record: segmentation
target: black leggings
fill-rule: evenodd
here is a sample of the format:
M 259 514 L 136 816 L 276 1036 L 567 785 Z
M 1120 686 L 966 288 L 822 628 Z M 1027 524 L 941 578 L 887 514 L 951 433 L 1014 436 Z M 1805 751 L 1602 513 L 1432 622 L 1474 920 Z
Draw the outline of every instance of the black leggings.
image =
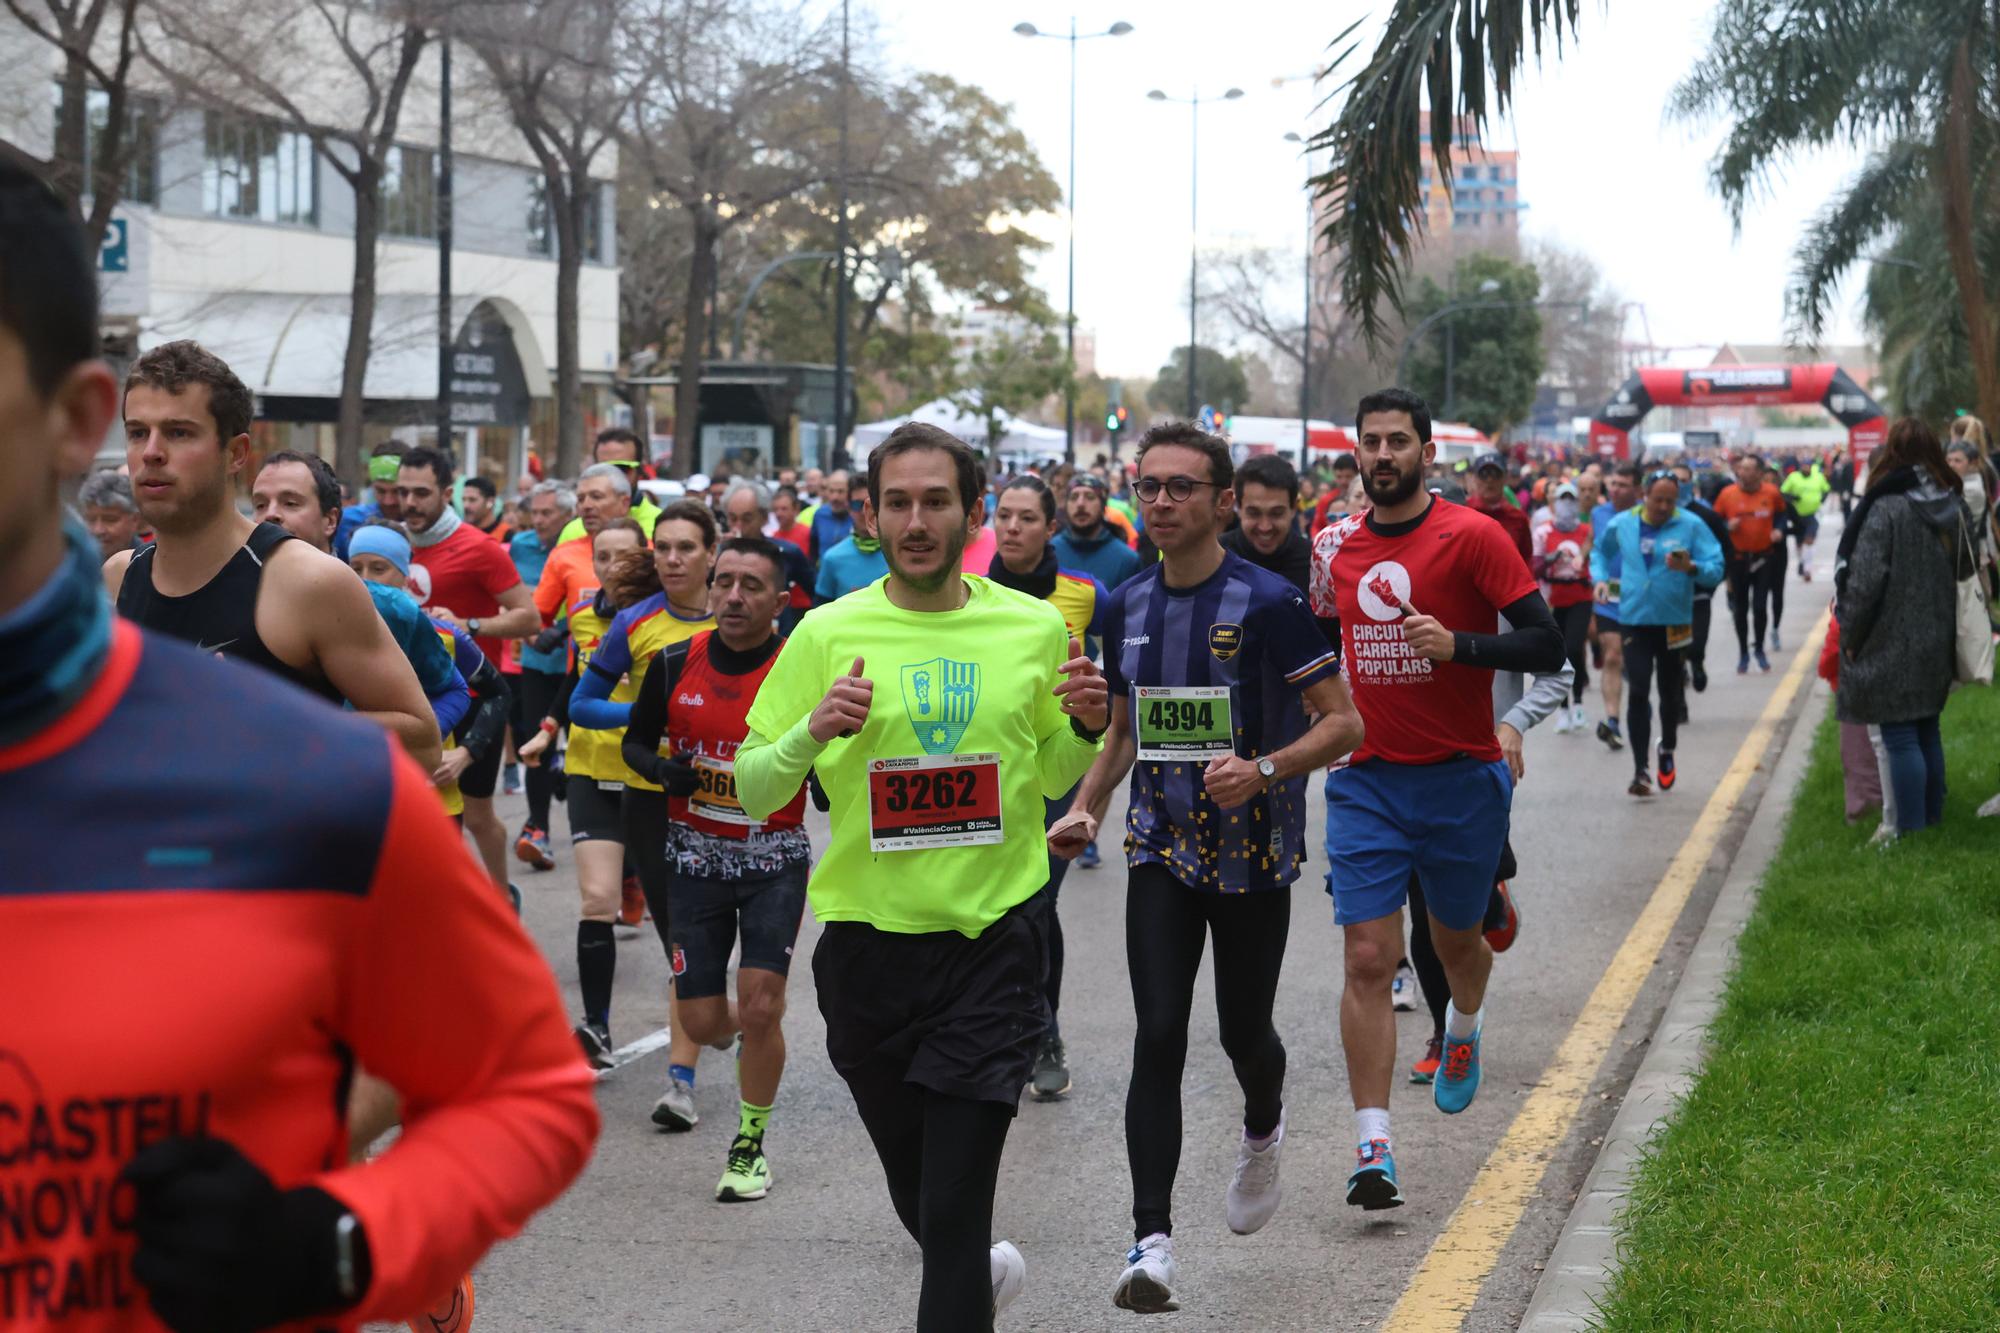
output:
M 541 722 L 551 711 L 564 679 L 563 675 L 524 668 L 512 681 L 514 685 L 514 733 L 517 746 L 534 737 Z M 546 833 L 549 828 L 555 780 L 554 748 L 544 753 L 540 763 L 525 768 L 524 781 L 528 809 L 527 822 Z
M 1428 912 L 1419 877 L 1412 873 L 1408 886 L 1410 925 L 1410 943 L 1408 960 L 1412 964 L 1437 1033 L 1442 1034 L 1446 1024 L 1446 1007 L 1451 997 L 1448 978 L 1435 949 Z M 1490 895 L 1483 928 L 1490 930 L 1500 925 L 1505 919 L 1506 905 L 1499 892 L 1498 881 L 1511 881 L 1519 871 L 1510 841 L 1503 841 L 1501 860 L 1496 871 L 1496 884 Z
M 1768 552 L 1736 559 L 1728 568 L 1728 596 L 1741 656 L 1748 656 L 1754 646 L 1760 653 L 1764 648 L 1774 593 L 1781 612 L 1784 564 Z
M 1712 624 L 1713 596 L 1698 596 L 1692 602 L 1691 621 L 1692 641 L 1683 654 L 1685 661 L 1705 666 L 1707 645 Z
M 1049 875 L 1046 887 L 1048 898 L 1047 930 L 1049 959 L 1045 987 L 1045 992 L 1049 1013 L 1049 1034 L 1052 1039 L 1060 1036 L 1058 1014 L 1064 963 L 1064 941 L 1058 913 L 1059 892 L 1071 862 L 1050 854 L 1049 859 Z M 1045 799 L 1045 829 L 1068 812 L 1075 793 L 1074 787 L 1064 796 L 1054 800 Z
M 1589 681 L 1589 628 L 1594 607 L 1588 601 L 1575 604 L 1554 609 L 1554 615 L 1563 637 L 1566 656 L 1573 668 L 1572 702 L 1582 704 Z
M 667 958 L 671 963 L 673 945 L 670 926 L 669 895 L 672 872 L 666 851 L 666 829 L 670 818 L 669 799 L 664 792 L 635 788 L 628 785 L 623 793 L 622 808 L 627 866 L 639 879 L 642 891 Z
M 1129 870 L 1126 926 L 1128 956 L 1137 1022 L 1132 1070 L 1125 1107 L 1125 1126 L 1134 1193 L 1135 1237 L 1171 1232 L 1171 1200 L 1182 1144 L 1181 1092 L 1194 987 L 1206 941 L 1214 937 L 1214 979 L 1221 1043 L 1245 1096 L 1244 1127 L 1252 1135 L 1265 1136 L 1277 1127 L 1282 1110 L 1286 1052 L 1273 1024 L 1273 1007 L 1289 931 L 1292 898 L 1289 888 L 1228 895 L 1187 888 L 1163 866 L 1143 863 Z
M 1623 626 L 1622 633 L 1626 673 L 1630 687 L 1627 699 L 1627 732 L 1636 769 L 1642 773 L 1649 771 L 1649 746 L 1653 710 L 1649 694 L 1656 679 L 1660 701 L 1661 749 L 1671 752 L 1675 749 L 1679 722 L 1684 700 L 1682 670 L 1679 651 L 1667 648 L 1667 627 L 1657 625 Z
M 951 1333 L 992 1329 L 991 1222 L 999 1166 L 1015 1107 L 1005 1103 L 953 1097 L 908 1082 L 890 1086 L 876 1080 L 849 1081 L 858 1111 L 879 1155 L 896 1215 L 923 1251 L 923 1272 L 916 1327 L 919 1333 Z

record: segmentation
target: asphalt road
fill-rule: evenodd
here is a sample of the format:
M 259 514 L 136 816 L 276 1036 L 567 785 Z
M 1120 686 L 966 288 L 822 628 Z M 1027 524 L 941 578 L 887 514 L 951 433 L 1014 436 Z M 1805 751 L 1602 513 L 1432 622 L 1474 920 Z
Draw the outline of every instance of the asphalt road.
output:
M 1428 1090 L 1398 1082 L 1392 1109 L 1405 1208 L 1368 1215 L 1344 1205 L 1343 1182 L 1352 1165 L 1352 1121 L 1335 1020 L 1343 965 L 1317 850 L 1294 888 L 1293 925 L 1276 1018 L 1290 1055 L 1284 1205 L 1260 1235 L 1229 1234 L 1222 1209 L 1240 1125 L 1241 1098 L 1218 1044 L 1206 966 L 1195 1010 L 1184 1092 L 1186 1138 L 1175 1204 L 1182 1307 L 1177 1325 L 1236 1330 L 1373 1329 L 1389 1310 L 1564 1036 L 1782 674 L 1830 596 L 1831 523 L 1813 584 L 1788 576 L 1784 645 L 1771 674 L 1734 675 L 1735 643 L 1721 599 L 1708 657 L 1713 679 L 1681 737 L 1677 790 L 1642 802 L 1624 794 L 1631 762 L 1589 736 L 1531 732 L 1513 823 L 1524 934 L 1498 962 L 1489 995 L 1484 1084 L 1472 1109 L 1449 1120 L 1430 1107 Z M 827 1058 L 807 961 L 819 929 L 808 913 L 790 989 L 790 1062 L 767 1139 L 775 1188 L 761 1203 L 720 1205 L 712 1195 L 736 1118 L 731 1059 L 707 1052 L 697 1087 L 703 1122 L 688 1135 L 657 1132 L 647 1115 L 666 1075 L 664 1051 L 641 1054 L 600 1081 L 604 1134 L 586 1176 L 518 1238 L 497 1248 L 478 1270 L 480 1330 L 886 1330 L 910 1326 L 919 1274 L 919 1254 L 892 1215 L 873 1151 Z M 1064 1103 L 1022 1103 L 1003 1166 L 994 1235 L 1017 1242 L 1029 1262 L 1027 1291 L 1000 1321 L 1003 1329 L 1096 1330 L 1132 1324 L 1109 1300 L 1132 1229 L 1121 1116 L 1133 1023 L 1123 942 L 1123 858 L 1113 849 L 1103 869 L 1071 872 L 1060 900 L 1069 958 L 1062 1016 L 1076 1087 Z M 1465 1326 L 1514 1328 L 1552 1243 L 1721 876 L 1710 870 L 1620 1036 L 1587 1111 L 1570 1132 Z M 612 1035 L 620 1045 L 641 1043 L 665 1023 L 667 969 L 651 927 L 621 943 Z M 574 882 L 565 845 L 555 872 L 520 874 L 527 925 L 546 952 L 575 1013 Z M 1399 1016 L 1401 1067 L 1421 1053 L 1430 1020 L 1424 1011 Z M 1309 845 L 1320 847 L 1325 805 L 1315 798 Z M 1739 830 L 1763 784 L 1753 782 L 1734 821 Z M 511 828 L 523 812 L 519 797 L 501 799 Z M 1603 709 L 1594 680 L 1587 701 L 1593 723 Z

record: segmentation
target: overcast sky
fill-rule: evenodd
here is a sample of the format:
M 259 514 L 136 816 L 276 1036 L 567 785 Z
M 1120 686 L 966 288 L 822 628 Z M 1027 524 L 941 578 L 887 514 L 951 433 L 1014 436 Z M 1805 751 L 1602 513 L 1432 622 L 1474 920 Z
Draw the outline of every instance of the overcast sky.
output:
M 1108 374 L 1152 375 L 1185 336 L 1189 217 L 1189 111 L 1144 97 L 1155 86 L 1176 95 L 1244 88 L 1241 100 L 1203 107 L 1201 118 L 1201 242 L 1285 245 L 1300 255 L 1305 225 L 1302 162 L 1283 134 L 1324 124 L 1313 103 L 1327 90 L 1298 79 L 1327 58 L 1327 43 L 1347 22 L 1369 15 L 1378 26 L 1389 4 L 1292 0 L 1073 0 L 862 0 L 873 5 L 889 60 L 909 67 L 943 69 L 1007 101 L 1059 181 L 1067 163 L 1067 46 L 1011 33 L 1017 21 L 1064 33 L 1072 11 L 1086 32 L 1128 20 L 1135 32 L 1079 44 L 1077 296 L 1078 326 L 1098 331 L 1098 368 Z M 1582 41 L 1524 78 L 1511 122 L 1494 126 L 1493 145 L 1519 148 L 1524 236 L 1557 240 L 1590 253 L 1625 299 L 1641 303 L 1658 345 L 1782 341 L 1783 290 L 1799 228 L 1859 164 L 1859 154 L 1835 151 L 1797 162 L 1745 216 L 1740 236 L 1707 183 L 1708 163 L 1720 133 L 1664 120 L 1668 93 L 1703 50 L 1712 5 L 1703 0 L 1612 0 L 1585 4 Z M 1053 246 L 1038 272 L 1057 309 L 1063 304 L 1064 265 L 1060 219 L 1048 220 Z M 1848 280 L 1828 340 L 1859 341 L 1858 273 Z M 1626 336 L 1642 336 L 1635 310 Z

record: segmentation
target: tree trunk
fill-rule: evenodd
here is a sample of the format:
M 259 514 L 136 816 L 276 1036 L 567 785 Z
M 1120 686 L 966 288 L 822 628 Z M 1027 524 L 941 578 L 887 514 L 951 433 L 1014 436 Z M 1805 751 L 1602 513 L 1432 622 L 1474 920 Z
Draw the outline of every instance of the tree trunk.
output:
M 1978 398 L 1979 415 L 1991 427 L 2000 420 L 2000 363 L 1996 363 L 1996 332 L 1974 235 L 1972 148 L 1972 122 L 1978 95 L 1969 44 L 1962 41 L 1955 52 L 1942 129 L 1943 169 L 1940 173 L 1945 241 L 1958 291 Z
M 81 217 L 81 199 L 89 187 L 82 170 L 88 143 L 87 72 L 83 61 L 75 56 L 66 58 L 60 85 L 61 95 L 57 113 L 53 151 L 49 164 L 49 182 L 58 195 L 74 214 Z
M 694 230 L 692 255 L 685 295 L 681 353 L 675 402 L 674 447 L 669 475 L 684 479 L 693 470 L 699 450 L 699 400 L 704 348 L 707 335 L 707 303 L 711 276 L 716 264 L 717 234 L 704 205 L 692 210 Z
M 585 235 L 587 192 L 592 187 L 586 172 L 565 171 L 560 212 L 567 217 L 567 226 L 559 226 L 556 319 L 557 476 L 574 479 L 585 466 L 579 344 L 579 278 L 587 243 Z
M 380 221 L 380 166 L 375 160 L 356 148 L 358 171 L 352 179 L 355 194 L 354 251 L 350 299 L 350 320 L 344 356 L 336 432 L 335 472 L 361 491 L 367 484 L 362 454 L 366 373 L 371 347 L 373 317 L 377 302 L 377 243 Z

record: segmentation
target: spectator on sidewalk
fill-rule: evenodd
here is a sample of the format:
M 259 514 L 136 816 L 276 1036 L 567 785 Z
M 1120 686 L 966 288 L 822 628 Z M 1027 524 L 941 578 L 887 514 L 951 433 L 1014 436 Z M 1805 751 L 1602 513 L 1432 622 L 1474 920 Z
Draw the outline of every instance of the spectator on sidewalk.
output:
M 1906 417 L 1897 421 L 1871 463 L 1861 502 L 1840 541 L 1836 565 L 1836 616 L 1842 626 L 1837 699 L 1839 720 L 1879 726 L 1888 758 L 1886 780 L 1894 795 L 1897 836 L 1941 822 L 1946 771 L 1938 721 L 1955 675 L 1957 581 L 1971 573 L 1970 517 L 1960 496 L 1962 486 L 1931 427 L 1919 418 Z

